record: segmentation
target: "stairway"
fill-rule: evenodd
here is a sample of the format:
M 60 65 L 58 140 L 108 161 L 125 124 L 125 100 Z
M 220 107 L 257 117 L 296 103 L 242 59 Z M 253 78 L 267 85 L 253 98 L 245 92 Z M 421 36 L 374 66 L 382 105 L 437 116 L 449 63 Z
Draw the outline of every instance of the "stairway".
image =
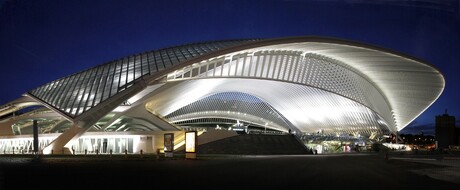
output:
M 242 134 L 218 140 L 204 144 L 199 145 L 197 148 L 197 154 L 231 154 L 254 155 L 289 154 L 311 154 L 305 147 L 305 146 L 298 141 L 295 136 L 291 135 L 274 135 L 252 134 Z

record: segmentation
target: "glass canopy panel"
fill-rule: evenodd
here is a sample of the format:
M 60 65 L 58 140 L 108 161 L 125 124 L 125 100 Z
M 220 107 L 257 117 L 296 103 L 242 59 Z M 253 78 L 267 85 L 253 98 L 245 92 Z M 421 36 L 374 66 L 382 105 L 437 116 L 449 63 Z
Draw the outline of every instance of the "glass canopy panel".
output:
M 120 92 L 132 86 L 133 82 L 143 76 L 150 75 L 158 71 L 160 71 L 181 63 L 193 57 L 198 56 L 225 48 L 253 41 L 253 39 L 247 40 L 236 40 L 218 41 L 199 43 L 167 48 L 143 53 L 119 59 L 89 69 L 48 83 L 29 92 L 32 95 L 71 117 L 75 117 L 96 106 L 100 103 L 114 96 Z M 143 74 L 140 77 L 139 73 Z

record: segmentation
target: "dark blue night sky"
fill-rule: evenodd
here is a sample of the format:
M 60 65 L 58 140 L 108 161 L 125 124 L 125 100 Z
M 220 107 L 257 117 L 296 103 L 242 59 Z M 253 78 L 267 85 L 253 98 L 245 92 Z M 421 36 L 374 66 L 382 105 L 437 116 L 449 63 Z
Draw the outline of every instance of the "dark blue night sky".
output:
M 421 130 L 426 134 L 433 133 L 434 116 L 442 114 L 448 109 L 449 114 L 460 118 L 459 90 L 460 84 L 460 4 L 458 0 L 375 0 L 370 3 L 364 0 L 341 0 L 308 1 L 304 0 L 268 1 L 166 1 L 64 0 L 0 0 L 0 84 L 2 88 L 0 95 L 0 106 L 19 97 L 25 92 L 51 81 L 96 65 L 129 55 L 155 49 L 201 41 L 243 38 L 264 38 L 313 35 L 340 38 L 371 44 L 391 49 L 425 60 L 441 70 L 446 80 L 446 87 L 441 97 L 403 132 L 420 133 Z

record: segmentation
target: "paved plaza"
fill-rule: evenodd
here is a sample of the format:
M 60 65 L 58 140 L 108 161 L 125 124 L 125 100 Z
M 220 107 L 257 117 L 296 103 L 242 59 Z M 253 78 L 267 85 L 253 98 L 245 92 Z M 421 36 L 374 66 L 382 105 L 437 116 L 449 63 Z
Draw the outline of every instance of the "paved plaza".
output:
M 39 159 L 33 159 L 29 156 L 0 156 L 0 189 L 75 189 L 99 187 L 106 189 L 156 189 L 160 188 L 177 189 L 181 188 L 218 189 L 245 189 L 249 188 L 262 189 L 283 189 L 287 188 L 308 189 L 439 189 L 458 187 L 458 171 L 459 165 L 454 158 L 448 161 L 432 159 L 421 156 L 416 157 L 412 156 L 393 154 L 388 155 L 375 153 L 362 154 L 306 155 L 248 156 L 224 155 L 200 155 L 194 160 L 186 160 L 180 154 L 173 158 L 158 158 L 154 155 L 145 155 L 141 159 L 139 155 L 95 156 L 65 156 L 43 157 Z

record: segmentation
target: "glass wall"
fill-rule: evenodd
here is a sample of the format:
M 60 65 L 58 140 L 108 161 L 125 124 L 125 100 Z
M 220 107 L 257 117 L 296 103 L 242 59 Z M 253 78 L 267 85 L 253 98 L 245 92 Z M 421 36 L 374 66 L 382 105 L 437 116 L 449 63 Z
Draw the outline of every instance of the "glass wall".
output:
M 79 138 L 77 142 L 75 142 L 73 146 L 76 154 L 97 154 L 95 153 L 104 154 L 111 154 L 109 153 L 118 154 L 122 154 L 126 152 L 129 153 L 134 153 L 134 141 L 138 142 L 140 137 L 133 137 L 129 136 L 125 137 L 112 137 L 108 136 L 106 137 L 87 137 Z

